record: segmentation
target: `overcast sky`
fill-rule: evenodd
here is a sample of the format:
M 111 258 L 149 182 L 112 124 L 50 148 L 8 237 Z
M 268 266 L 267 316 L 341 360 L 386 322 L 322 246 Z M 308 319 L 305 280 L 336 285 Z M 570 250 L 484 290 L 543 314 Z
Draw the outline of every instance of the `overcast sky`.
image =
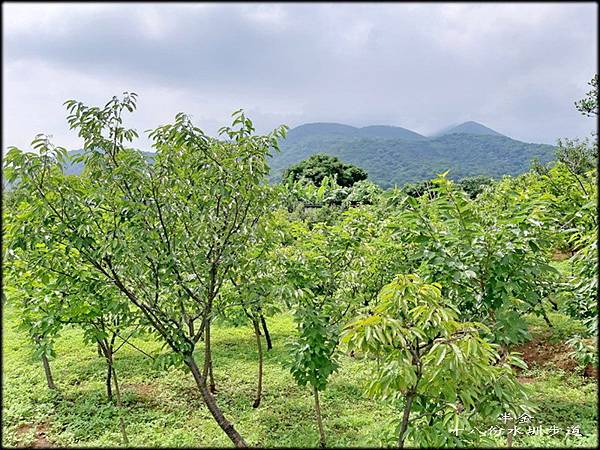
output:
M 598 7 L 595 3 L 469 4 L 465 3 L 297 4 L 155 4 L 81 4 L 3 4 L 3 149 L 12 144 L 26 149 L 36 133 L 52 133 L 56 144 L 79 149 L 82 142 L 66 127 L 64 101 L 73 98 L 88 104 L 101 104 L 126 90 L 139 93 L 138 109 L 128 122 L 140 132 L 171 121 L 178 111 L 189 113 L 198 126 L 211 134 L 228 122 L 230 112 L 244 107 L 261 133 L 281 124 L 295 126 L 308 122 L 328 121 L 360 126 L 379 124 L 402 126 L 426 135 L 452 124 L 473 119 L 511 137 L 529 142 L 555 143 L 556 138 L 587 136 L 596 123 L 580 115 L 572 104 L 589 90 L 587 84 L 597 69 L 597 31 Z M 146 147 L 145 139 L 136 145 Z

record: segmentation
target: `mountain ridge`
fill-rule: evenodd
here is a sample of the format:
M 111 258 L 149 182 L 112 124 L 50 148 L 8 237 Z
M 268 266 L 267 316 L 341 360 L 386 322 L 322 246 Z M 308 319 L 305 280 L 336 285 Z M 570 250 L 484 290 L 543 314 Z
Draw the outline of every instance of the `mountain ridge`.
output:
M 452 134 L 464 134 L 487 135 L 503 136 L 508 137 L 480 123 L 473 121 L 469 121 L 456 125 L 449 126 L 431 135 L 430 137 L 438 137 L 443 135 Z
M 358 127 L 337 122 L 310 122 L 301 124 L 289 130 L 288 134 L 288 138 L 294 139 L 308 135 L 333 135 L 356 136 L 390 138 L 424 139 L 433 138 L 449 134 L 465 134 L 507 136 L 480 123 L 475 121 L 467 121 L 457 124 L 449 125 L 434 133 L 427 135 L 422 134 L 406 128 L 394 125 L 371 125 Z
M 374 125 L 358 127 L 332 122 L 316 122 L 301 125 L 290 130 L 286 139 L 280 143 L 281 151 L 270 157 L 271 181 L 279 181 L 284 170 L 291 165 L 301 161 L 316 153 L 323 153 L 338 157 L 347 163 L 354 164 L 366 170 L 370 180 L 384 188 L 431 179 L 438 173 L 450 170 L 449 178 L 456 179 L 466 176 L 484 175 L 498 178 L 504 175 L 517 175 L 528 170 L 532 159 L 536 158 L 543 164 L 553 159 L 554 147 L 546 144 L 525 143 L 501 134 L 477 122 L 467 122 L 447 128 L 444 133 L 425 136 L 405 128 L 386 125 Z M 79 174 L 83 168 L 81 162 L 66 167 L 65 172 L 69 174 Z M 149 156 L 153 153 L 143 152 Z
M 357 127 L 335 122 L 313 122 L 301 124 L 289 130 L 287 139 L 298 139 L 308 135 L 333 135 L 375 137 L 383 137 L 413 139 L 426 139 L 426 137 L 411 130 L 402 127 L 389 125 L 371 125 L 363 127 Z
M 339 123 L 323 122 L 303 124 L 290 130 L 287 139 L 280 144 L 281 152 L 272 156 L 270 163 L 272 168 L 271 181 L 280 180 L 284 169 L 316 153 L 323 153 L 338 157 L 345 162 L 360 166 L 368 172 L 370 179 L 385 188 L 434 178 L 435 174 L 450 170 L 449 177 L 455 179 L 467 176 L 483 175 L 498 178 L 504 175 L 517 175 L 528 170 L 532 159 L 545 163 L 553 159 L 554 147 L 546 144 L 528 143 L 513 139 L 477 122 L 469 121 L 446 128 L 430 136 L 424 136 L 401 127 L 375 125 L 359 128 Z

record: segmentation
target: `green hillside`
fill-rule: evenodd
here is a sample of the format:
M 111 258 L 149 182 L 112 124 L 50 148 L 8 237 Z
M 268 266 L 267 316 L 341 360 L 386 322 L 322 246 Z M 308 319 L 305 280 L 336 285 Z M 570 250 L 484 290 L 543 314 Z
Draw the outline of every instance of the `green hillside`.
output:
M 370 179 L 385 188 L 432 178 L 438 173 L 450 170 L 449 177 L 458 178 L 466 176 L 483 175 L 498 177 L 506 174 L 515 175 L 526 171 L 529 167 L 532 159 L 537 158 L 543 162 L 549 162 L 553 157 L 554 147 L 549 145 L 524 143 L 501 135 L 449 134 L 432 138 L 413 140 L 334 134 L 325 135 L 321 134 L 311 135 L 304 133 L 302 137 L 285 140 L 281 152 L 271 159 L 272 180 L 279 180 L 283 170 L 290 165 L 298 162 L 316 153 L 324 153 L 339 157 L 345 162 L 357 165 L 367 170 Z M 293 136 L 294 129 L 289 133 Z
M 527 143 L 512 139 L 473 121 L 458 126 L 448 129 L 438 136 L 426 137 L 401 127 L 385 126 L 371 126 L 359 128 L 337 123 L 317 123 L 305 124 L 290 130 L 287 137 L 282 143 L 280 152 L 271 158 L 271 181 L 279 181 L 284 170 L 291 165 L 300 162 L 313 154 L 324 153 L 339 157 L 342 161 L 362 167 L 369 173 L 369 179 L 384 188 L 431 179 L 438 173 L 450 170 L 449 177 L 456 179 L 468 176 L 484 175 L 494 177 L 519 174 L 528 170 L 532 159 L 537 158 L 543 163 L 553 159 L 554 147 L 550 145 Z M 81 163 L 66 167 L 66 173 L 73 174 L 81 172 Z M 153 153 L 145 152 L 151 158 Z

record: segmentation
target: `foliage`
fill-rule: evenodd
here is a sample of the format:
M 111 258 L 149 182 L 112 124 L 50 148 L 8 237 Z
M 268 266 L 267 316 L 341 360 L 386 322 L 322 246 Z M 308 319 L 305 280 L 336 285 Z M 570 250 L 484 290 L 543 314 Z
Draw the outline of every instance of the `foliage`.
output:
M 486 187 L 492 185 L 494 181 L 491 177 L 485 176 L 474 176 L 462 178 L 456 182 L 456 186 L 468 194 L 471 199 L 473 199 L 483 192 Z M 426 194 L 432 197 L 436 195 L 435 188 L 435 185 L 429 180 L 413 183 L 408 183 L 404 185 L 403 190 L 408 195 L 412 197 L 419 197 Z
M 408 195 L 412 197 L 420 197 L 426 194 L 432 196 L 436 193 L 432 189 L 434 185 L 428 180 L 414 183 L 408 183 L 403 186 L 402 190 Z
M 585 115 L 590 116 L 598 116 L 598 76 L 599 75 L 595 74 L 591 81 L 587 83 L 593 88 L 588 92 L 586 94 L 585 98 L 575 102 L 575 105 L 578 111 Z
M 526 366 L 515 354 L 508 355 L 508 360 L 501 359 L 495 347 L 484 340 L 479 334 L 485 327 L 480 323 L 458 321 L 458 310 L 442 298 L 439 285 L 425 283 L 416 275 L 399 275 L 382 289 L 376 304 L 346 326 L 343 339 L 350 347 L 378 359 L 366 392 L 370 395 L 393 403 L 401 413 L 397 419 L 398 442 L 401 448 L 406 438 L 415 446 L 450 446 L 478 443 L 479 436 L 473 430 L 474 421 L 482 417 L 492 417 L 506 411 L 521 412 L 528 410 L 524 392 L 514 377 L 510 364 Z M 458 429 L 467 431 L 458 435 Z
M 377 185 L 367 180 L 362 180 L 357 182 L 351 187 L 345 187 L 341 186 L 337 183 L 336 179 L 326 176 L 322 180 L 318 186 L 307 180 L 300 180 L 290 183 L 282 185 L 283 190 L 286 191 L 286 196 L 285 203 L 289 210 L 293 210 L 299 206 L 306 207 L 341 207 L 340 210 L 348 209 L 348 207 L 361 205 L 370 205 L 378 202 L 383 192 Z
M 579 177 L 583 176 L 590 171 L 596 168 L 596 163 L 598 154 L 597 149 L 597 142 L 590 143 L 589 139 L 580 140 L 576 139 L 559 139 L 557 144 L 556 155 L 556 160 L 564 165 L 577 180 L 582 190 L 586 191 L 585 186 L 582 185 Z
M 94 268 L 96 275 L 119 290 L 145 316 L 154 331 L 189 367 L 208 407 L 219 424 L 236 445 L 245 445 L 241 437 L 223 416 L 206 387 L 205 377 L 212 364 L 210 356 L 210 325 L 214 303 L 225 280 L 268 211 L 272 192 L 264 182 L 268 169 L 266 157 L 286 130 L 281 128 L 266 136 L 255 136 L 252 122 L 240 111 L 235 112 L 232 126 L 219 130 L 225 140 L 210 139 L 183 114 L 178 114 L 174 123 L 160 127 L 150 133 L 157 154 L 152 165 L 139 152 L 125 148 L 124 143 L 132 140 L 136 133 L 122 127 L 122 112 L 135 110 L 136 95 L 126 93 L 122 100 L 114 98 L 102 108 L 86 106 L 74 101 L 67 101 L 68 121 L 84 140 L 84 151 L 78 158 L 85 163 L 84 177 L 67 178 L 63 175 L 61 162 L 66 158 L 66 150 L 53 147 L 47 139 L 36 139 L 33 146 L 40 149 L 40 156 L 12 148 L 7 155 L 5 167 L 9 181 L 18 181 L 18 188 L 37 199 L 29 211 L 40 216 L 39 223 L 52 222 L 57 225 L 49 230 L 51 240 L 66 243 L 67 249 L 75 248 L 85 264 Z M 206 357 L 203 377 L 192 357 L 194 346 L 203 335 Z
M 575 245 L 582 236 L 594 229 L 596 225 L 596 217 L 592 212 L 596 207 L 597 191 L 595 187 L 597 178 L 596 170 L 592 170 L 577 176 L 563 163 L 557 163 L 551 168 L 540 166 L 535 170 L 516 178 L 507 177 L 498 183 L 494 190 L 483 196 L 485 201 L 491 205 L 495 204 L 502 208 L 511 210 L 522 204 L 545 203 L 544 210 L 540 210 L 539 218 L 548 229 L 552 247 L 567 251 L 577 251 L 581 246 Z
M 290 352 L 294 358 L 290 365 L 290 371 L 297 383 L 301 386 L 309 385 L 314 387 L 318 390 L 325 390 L 329 376 L 340 366 L 335 359 L 338 342 L 338 336 L 336 330 L 328 323 L 327 318 L 319 314 L 315 308 L 301 307 L 296 310 L 295 318 L 298 324 L 298 338 L 290 347 Z
M 237 265 L 233 267 L 229 276 L 229 283 L 225 283 L 222 295 L 223 301 L 217 306 L 220 316 L 237 325 L 245 324 L 248 318 L 256 319 L 263 315 L 269 316 L 281 311 L 282 305 L 277 295 L 277 290 L 274 288 L 284 275 L 276 253 L 277 248 L 281 245 L 285 236 L 283 230 L 285 226 L 283 211 L 279 210 L 265 220 L 263 224 L 247 247 L 245 252 L 241 254 Z
M 383 191 L 378 185 L 368 180 L 360 180 L 352 186 L 348 195 L 345 201 L 351 205 L 369 205 L 377 203 Z
M 287 182 L 293 182 L 299 180 L 310 180 L 314 185 L 319 185 L 325 177 L 329 177 L 334 178 L 339 185 L 345 187 L 349 187 L 358 181 L 363 180 L 367 178 L 367 173 L 359 167 L 349 164 L 343 163 L 339 158 L 326 155 L 327 154 L 316 154 L 301 162 L 291 166 L 284 171 L 283 178 Z
M 598 293 L 597 289 L 598 283 L 597 227 L 594 232 L 588 234 L 582 238 L 583 244 L 579 244 L 584 247 L 573 259 L 573 277 L 567 285 L 567 289 L 571 296 L 565 306 L 566 311 L 573 317 L 583 320 L 587 327 L 589 335 L 597 335 L 598 329 Z
M 488 186 L 492 185 L 494 180 L 490 177 L 482 176 L 475 176 L 471 177 L 467 177 L 460 179 L 456 184 L 473 199 L 479 195 Z
M 465 317 L 492 325 L 497 342 L 518 342 L 526 337 L 526 325 L 519 317 L 530 310 L 543 314 L 542 299 L 555 289 L 557 271 L 548 264 L 548 254 L 541 249 L 547 248 L 548 236 L 537 216 L 544 205 L 533 204 L 515 205 L 514 209 L 498 211 L 497 202 L 492 205 L 472 200 L 443 175 L 431 181 L 435 185 L 433 198 L 423 196 L 419 198 L 406 196 L 399 211 L 392 215 L 395 241 L 407 243 L 410 248 L 405 257 L 406 271 L 415 271 L 427 280 L 439 282 L 443 287 L 445 296 L 457 305 Z
M 574 350 L 569 354 L 576 359 L 581 369 L 585 369 L 589 365 L 598 368 L 598 356 L 597 345 L 586 340 L 578 335 L 567 340 L 567 344 L 571 346 Z
M 326 175 L 319 184 L 315 184 L 308 180 L 298 180 L 291 183 L 287 183 L 282 186 L 288 196 L 288 204 L 292 209 L 299 202 L 311 205 L 341 205 L 342 201 L 345 200 L 348 194 L 348 189 L 343 187 L 338 184 L 335 178 Z

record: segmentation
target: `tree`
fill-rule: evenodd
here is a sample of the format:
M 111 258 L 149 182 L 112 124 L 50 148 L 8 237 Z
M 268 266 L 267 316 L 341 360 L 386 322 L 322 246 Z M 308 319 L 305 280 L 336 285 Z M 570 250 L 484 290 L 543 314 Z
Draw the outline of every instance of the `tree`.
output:
M 15 207 L 17 214 L 6 214 L 4 239 L 7 249 L 6 274 L 11 283 L 7 286 L 11 302 L 18 310 L 22 329 L 28 332 L 36 348 L 36 353 L 41 353 L 49 388 L 56 389 L 50 370 L 48 357 L 55 354 L 51 344 L 65 325 L 73 325 L 82 329 L 85 343 L 97 345 L 106 362 L 106 387 L 108 400 L 113 402 L 113 385 L 119 411 L 120 426 L 124 444 L 129 444 L 122 412 L 121 395 L 114 360 L 115 354 L 126 344 L 141 352 L 129 340 L 140 327 L 139 317 L 134 314 L 126 298 L 113 286 L 99 278 L 92 267 L 83 263 L 77 250 L 57 242 L 53 237 L 54 222 L 40 219 L 37 208 L 29 208 L 28 202 L 37 202 L 23 196 L 23 192 L 17 191 L 22 200 Z
M 585 115 L 589 117 L 598 115 L 598 76 L 599 75 L 595 74 L 591 81 L 587 83 L 592 89 L 586 93 L 586 97 L 575 102 L 575 105 L 578 111 Z
M 598 225 L 594 229 L 587 233 L 577 239 L 577 244 L 581 249 L 572 259 L 572 271 L 573 275 L 567 280 L 566 286 L 566 290 L 569 295 L 568 299 L 565 305 L 566 312 L 573 317 L 583 321 L 587 327 L 588 335 L 597 335 L 598 329 L 598 255 L 597 245 Z
M 467 442 L 471 445 L 479 443 L 479 434 L 473 431 L 473 425 L 477 420 L 509 411 L 524 411 L 527 407 L 524 391 L 514 376 L 510 364 L 526 367 L 514 353 L 501 360 L 495 346 L 485 341 L 480 334 L 485 328 L 481 323 L 460 321 L 457 309 L 441 296 L 440 285 L 426 283 L 415 274 L 397 276 L 380 291 L 377 305 L 372 305 L 344 328 L 342 340 L 352 349 L 362 352 L 365 357 L 376 358 L 377 362 L 371 373 L 371 381 L 367 389 L 369 395 L 391 402 L 399 408 L 397 443 L 401 449 L 409 437 L 413 445 L 429 447 L 456 446 Z M 466 431 L 459 439 L 458 429 Z
M 550 253 L 549 239 L 550 231 L 543 227 L 544 203 L 513 201 L 509 209 L 500 203 L 472 200 L 443 174 L 432 181 L 434 196 L 406 197 L 398 212 L 393 214 L 394 239 L 407 245 L 406 271 L 417 273 L 428 281 L 443 284 L 443 294 L 457 305 L 464 316 L 493 326 L 495 339 L 505 343 L 518 342 L 526 336 L 527 325 L 522 318 L 523 312 L 534 312 L 545 316 L 542 300 L 556 288 L 557 271 L 548 264 Z
M 364 180 L 368 177 L 366 171 L 354 165 L 343 163 L 339 158 L 323 154 L 316 154 L 311 156 L 307 159 L 290 167 L 283 172 L 283 180 L 289 183 L 298 180 L 307 180 L 318 186 L 326 176 L 336 179 L 337 183 L 343 187 L 349 187 L 360 180 Z
M 255 136 L 253 124 L 241 110 L 235 112 L 232 126 L 220 129 L 223 140 L 209 138 L 182 113 L 178 114 L 174 123 L 159 127 L 150 133 L 157 154 L 151 165 L 139 151 L 124 147 L 138 134 L 133 130 L 123 128 L 122 113 L 136 108 L 136 95 L 125 93 L 123 100 L 115 97 L 103 107 L 89 107 L 73 100 L 65 102 L 69 112 L 68 122 L 84 141 L 84 149 L 78 160 L 84 162 L 84 176 L 71 183 L 66 182 L 61 163 L 66 160 L 66 152 L 41 138 L 33 142 L 40 154 L 25 153 L 13 147 L 7 154 L 5 168 L 8 180 L 36 199 L 36 214 L 57 224 L 51 231 L 52 239 L 78 251 L 84 263 L 94 268 L 96 275 L 117 288 L 144 316 L 154 331 L 189 369 L 209 410 L 219 425 L 236 446 L 247 446 L 244 440 L 218 407 L 207 382 L 212 366 L 210 326 L 221 288 L 243 249 L 254 234 L 258 223 L 269 214 L 271 197 L 266 187 L 267 156 L 285 133 L 285 127 L 265 136 Z M 193 356 L 195 345 L 204 336 L 204 367 L 201 371 Z
M 351 209 L 344 212 L 340 223 L 332 225 L 317 222 L 310 231 L 303 223 L 294 223 L 290 225 L 289 244 L 281 250 L 281 259 L 286 271 L 286 285 L 283 292 L 293 313 L 297 328 L 297 334 L 290 350 L 291 360 L 289 364 L 291 373 L 298 384 L 302 386 L 308 385 L 312 388 L 321 447 L 325 447 L 326 442 L 319 397 L 319 392 L 326 388 L 329 377 L 339 366 L 337 360 L 339 334 L 344 318 L 358 298 L 358 273 L 353 263 L 359 254 L 362 241 L 372 233 L 370 216 L 357 209 Z

